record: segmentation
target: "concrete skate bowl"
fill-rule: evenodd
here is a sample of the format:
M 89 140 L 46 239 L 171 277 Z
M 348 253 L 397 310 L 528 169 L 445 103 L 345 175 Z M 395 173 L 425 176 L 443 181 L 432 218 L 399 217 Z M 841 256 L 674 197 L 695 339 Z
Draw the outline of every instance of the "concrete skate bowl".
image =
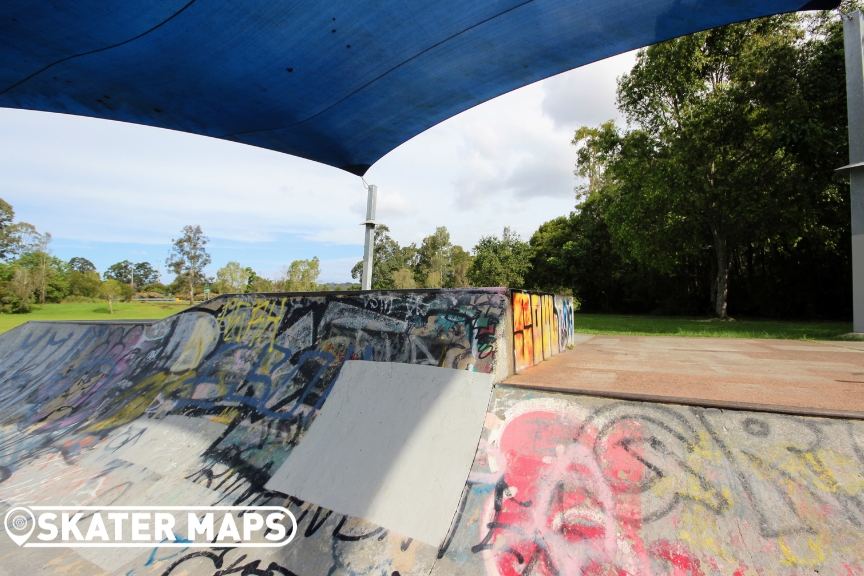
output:
M 0 534 L 0 574 L 381 574 L 540 574 L 864 574 L 861 530 L 864 523 L 864 424 L 857 422 L 619 401 L 491 385 L 512 371 L 512 306 L 509 292 L 501 290 L 222 297 L 154 324 L 29 323 L 0 337 L 0 500 L 4 507 L 42 505 L 285 505 L 298 518 L 298 537 L 284 548 L 130 549 L 20 548 Z M 337 478 L 348 477 L 350 498 Z M 414 389 L 408 380 L 429 381 Z M 445 499 L 447 510 L 434 510 Z

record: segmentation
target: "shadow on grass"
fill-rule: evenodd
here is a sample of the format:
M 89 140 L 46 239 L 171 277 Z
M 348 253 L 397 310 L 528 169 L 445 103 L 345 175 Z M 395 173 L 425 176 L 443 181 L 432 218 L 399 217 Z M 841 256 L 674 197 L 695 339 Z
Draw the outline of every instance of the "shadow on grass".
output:
M 111 314 L 111 312 L 108 306 L 104 306 L 102 307 L 98 307 L 94 309 L 93 310 L 94 313 L 98 313 L 103 314 L 101 313 L 107 314 Z

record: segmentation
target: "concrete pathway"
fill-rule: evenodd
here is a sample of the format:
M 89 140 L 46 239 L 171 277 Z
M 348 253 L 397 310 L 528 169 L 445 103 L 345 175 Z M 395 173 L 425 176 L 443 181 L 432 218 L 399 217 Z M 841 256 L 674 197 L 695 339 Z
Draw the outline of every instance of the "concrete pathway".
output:
M 864 419 L 864 342 L 816 342 L 748 339 L 577 335 L 577 343 L 571 351 L 557 356 L 504 381 L 511 385 L 608 397 L 777 412 Z

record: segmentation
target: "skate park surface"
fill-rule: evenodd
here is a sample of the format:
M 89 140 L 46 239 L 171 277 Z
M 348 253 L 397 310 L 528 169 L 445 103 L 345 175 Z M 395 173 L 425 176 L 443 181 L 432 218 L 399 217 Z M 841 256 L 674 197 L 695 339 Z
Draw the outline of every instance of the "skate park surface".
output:
M 553 357 L 527 372 L 507 378 L 506 383 L 541 389 L 627 399 L 650 400 L 693 405 L 845 418 L 864 418 L 864 343 L 855 341 L 817 342 L 762 339 L 615 336 L 575 335 L 573 350 L 568 354 Z
M 21 548 L 0 534 L 0 574 L 285 574 L 289 575 L 524 574 L 864 574 L 864 423 L 859 419 L 864 352 L 846 343 L 585 336 L 574 335 L 567 299 L 537 296 L 543 307 L 521 313 L 527 294 L 503 289 L 220 297 L 156 323 L 29 323 L 0 336 L 0 513 L 16 505 L 285 505 L 298 519 L 298 536 L 284 548 L 123 549 Z

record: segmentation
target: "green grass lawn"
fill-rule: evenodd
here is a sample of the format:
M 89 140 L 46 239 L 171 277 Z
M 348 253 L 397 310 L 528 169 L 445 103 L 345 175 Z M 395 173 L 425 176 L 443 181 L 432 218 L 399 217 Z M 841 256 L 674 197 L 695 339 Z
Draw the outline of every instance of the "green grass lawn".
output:
M 180 311 L 188 307 L 188 303 L 182 302 L 126 302 L 114 304 L 114 315 L 110 314 L 108 303 L 96 302 L 98 303 L 69 303 L 37 305 L 33 306 L 32 312 L 25 314 L 0 314 L 0 333 L 5 332 L 19 325 L 32 320 L 123 320 L 146 319 L 160 319 Z
M 589 314 L 576 312 L 574 316 L 575 333 L 594 334 L 641 335 L 654 335 L 706 337 L 760 338 L 807 340 L 841 340 L 843 335 L 852 331 L 852 324 L 843 322 L 811 322 L 752 320 L 720 321 L 715 319 L 676 317 L 638 316 L 603 314 Z
M 787 321 L 741 320 L 724 322 L 702 318 L 617 315 L 607 314 L 589 314 L 577 312 L 574 316 L 575 331 L 579 333 L 600 334 L 754 338 L 794 339 L 801 340 L 838 340 L 853 330 L 851 323 L 837 322 L 801 322 Z M 160 319 L 187 308 L 188 304 L 184 302 L 132 302 L 115 304 L 113 315 L 109 314 L 107 302 L 47 304 L 43 307 L 36 305 L 30 314 L 0 314 L 0 334 L 30 320 L 109 320 Z

